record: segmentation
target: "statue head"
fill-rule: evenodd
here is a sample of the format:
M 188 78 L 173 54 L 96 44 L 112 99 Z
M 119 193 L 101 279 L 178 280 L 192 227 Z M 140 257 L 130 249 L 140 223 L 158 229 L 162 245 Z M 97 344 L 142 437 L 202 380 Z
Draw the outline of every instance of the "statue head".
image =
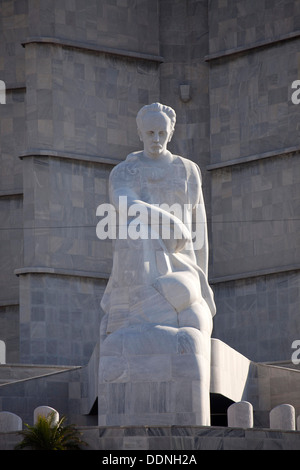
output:
M 136 119 L 139 137 L 144 144 L 144 152 L 148 156 L 155 158 L 161 155 L 166 151 L 168 142 L 170 141 L 174 132 L 176 120 L 176 113 L 172 108 L 158 103 L 152 103 L 154 104 L 144 106 L 139 112 Z

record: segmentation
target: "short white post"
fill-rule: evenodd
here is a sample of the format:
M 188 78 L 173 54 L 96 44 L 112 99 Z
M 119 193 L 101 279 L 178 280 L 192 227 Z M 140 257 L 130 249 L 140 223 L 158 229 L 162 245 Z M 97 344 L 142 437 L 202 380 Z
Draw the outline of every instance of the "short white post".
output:
M 13 432 L 22 430 L 22 419 L 17 415 L 13 413 L 5 411 L 1 411 L 3 412 L 0 412 L 0 432 Z
M 246 401 L 240 401 L 229 406 L 227 410 L 228 427 L 253 428 L 253 408 L 252 404 Z
M 277 406 L 271 410 L 269 415 L 270 421 L 270 428 L 273 429 L 291 430 L 295 430 L 295 410 L 293 406 L 289 404 L 282 404 Z
M 53 424 L 57 424 L 59 420 L 59 414 L 55 409 L 48 406 L 38 406 L 34 411 L 34 424 L 37 422 L 38 416 L 42 416 L 47 417 L 52 413 L 54 413 L 54 417 L 55 416 Z

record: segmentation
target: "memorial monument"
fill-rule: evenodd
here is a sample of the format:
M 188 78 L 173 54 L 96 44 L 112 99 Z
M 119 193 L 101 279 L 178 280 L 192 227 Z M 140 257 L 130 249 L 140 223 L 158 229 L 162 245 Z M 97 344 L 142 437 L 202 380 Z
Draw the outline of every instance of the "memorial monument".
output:
M 109 182 L 110 202 L 114 210 L 109 221 L 116 228 L 110 232 L 115 236 L 112 272 L 101 303 L 105 315 L 100 326 L 100 350 L 98 404 L 99 425 L 210 425 L 209 391 L 210 383 L 210 342 L 215 305 L 212 291 L 207 281 L 208 249 L 206 217 L 201 184 L 201 174 L 197 165 L 189 160 L 173 154 L 167 149 L 175 128 L 176 115 L 173 109 L 158 102 L 142 107 L 137 116 L 138 133 L 144 147 L 142 151 L 132 153 L 112 170 Z

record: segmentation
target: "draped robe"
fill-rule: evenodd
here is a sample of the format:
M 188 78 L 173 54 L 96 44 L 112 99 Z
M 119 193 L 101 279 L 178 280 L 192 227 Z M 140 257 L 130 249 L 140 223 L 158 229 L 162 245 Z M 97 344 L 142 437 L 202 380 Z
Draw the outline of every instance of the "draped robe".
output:
M 208 283 L 207 273 L 208 267 L 208 248 L 206 214 L 203 199 L 200 169 L 195 163 L 182 157 L 173 155 L 173 161 L 164 167 L 156 166 L 141 159 L 142 152 L 136 152 L 127 156 L 126 160 L 117 165 L 110 174 L 109 185 L 110 202 L 116 209 L 119 223 L 127 219 L 127 230 L 135 219 L 132 215 L 124 217 L 119 211 L 120 196 L 127 197 L 128 207 L 138 201 L 146 206 L 151 217 L 151 208 L 162 207 L 163 223 L 167 223 L 170 212 L 164 207 L 171 208 L 175 204 L 183 210 L 175 215 L 175 220 L 183 225 L 196 240 L 188 240 L 180 250 L 176 251 L 163 236 L 154 221 L 143 228 L 149 236 L 135 239 L 129 236 L 115 239 L 112 271 L 100 305 L 106 314 L 103 320 L 102 328 L 107 335 L 119 329 L 142 323 L 175 327 L 193 327 L 201 330 L 203 325 L 211 331 L 212 319 L 216 310 L 212 291 Z

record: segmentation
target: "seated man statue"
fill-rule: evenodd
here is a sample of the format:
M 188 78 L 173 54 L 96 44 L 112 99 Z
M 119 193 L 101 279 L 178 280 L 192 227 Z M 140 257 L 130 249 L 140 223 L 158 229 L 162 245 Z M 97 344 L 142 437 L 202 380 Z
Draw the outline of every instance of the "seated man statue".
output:
M 101 323 L 98 406 L 99 425 L 151 425 L 174 424 L 209 425 L 210 340 L 215 306 L 213 294 L 207 280 L 208 260 L 208 249 L 206 215 L 203 199 L 200 170 L 194 162 L 171 153 L 167 148 L 175 129 L 176 115 L 173 109 L 158 102 L 142 107 L 137 116 L 138 133 L 144 147 L 142 151 L 132 153 L 112 170 L 109 181 L 110 201 L 117 211 L 118 219 L 118 235 L 114 243 L 113 268 L 101 304 L 105 315 Z

